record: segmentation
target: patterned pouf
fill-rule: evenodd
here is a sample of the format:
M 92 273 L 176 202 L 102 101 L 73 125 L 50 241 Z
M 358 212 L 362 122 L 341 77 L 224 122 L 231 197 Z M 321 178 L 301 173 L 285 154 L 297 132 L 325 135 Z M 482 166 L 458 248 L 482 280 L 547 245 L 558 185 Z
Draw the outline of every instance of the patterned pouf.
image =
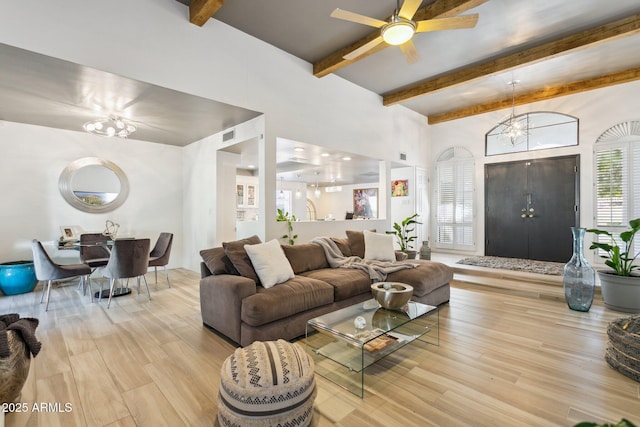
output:
M 283 340 L 262 342 L 257 341 L 244 348 L 239 348 L 222 363 L 218 410 L 218 419 L 221 426 L 229 427 L 242 426 L 264 426 L 297 427 L 309 425 L 312 417 L 314 400 L 317 392 L 315 386 L 313 361 L 300 345 Z

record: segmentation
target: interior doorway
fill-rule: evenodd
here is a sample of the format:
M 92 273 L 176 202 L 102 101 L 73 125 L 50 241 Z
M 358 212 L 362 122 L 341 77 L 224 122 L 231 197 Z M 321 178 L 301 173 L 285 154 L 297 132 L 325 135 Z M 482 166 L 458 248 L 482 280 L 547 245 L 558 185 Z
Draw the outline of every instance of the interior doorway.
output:
M 579 226 L 579 155 L 493 164 L 485 165 L 485 255 L 562 262 L 567 262 L 572 256 L 572 235 L 569 227 Z

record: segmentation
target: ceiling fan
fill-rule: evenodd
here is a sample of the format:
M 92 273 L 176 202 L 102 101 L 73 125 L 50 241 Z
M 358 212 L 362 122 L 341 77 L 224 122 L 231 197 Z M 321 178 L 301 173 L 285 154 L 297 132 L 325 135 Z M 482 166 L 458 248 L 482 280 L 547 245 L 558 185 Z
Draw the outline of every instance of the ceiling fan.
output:
M 455 17 L 416 21 L 412 19 L 423 0 L 405 0 L 400 8 L 397 0 L 397 7 L 389 21 L 384 21 L 336 8 L 329 16 L 381 29 L 379 36 L 344 56 L 344 59 L 351 60 L 361 56 L 381 43 L 399 46 L 407 62 L 411 64 L 419 60 L 419 55 L 412 40 L 415 33 L 453 29 L 472 28 L 477 24 L 478 14 L 474 14 Z

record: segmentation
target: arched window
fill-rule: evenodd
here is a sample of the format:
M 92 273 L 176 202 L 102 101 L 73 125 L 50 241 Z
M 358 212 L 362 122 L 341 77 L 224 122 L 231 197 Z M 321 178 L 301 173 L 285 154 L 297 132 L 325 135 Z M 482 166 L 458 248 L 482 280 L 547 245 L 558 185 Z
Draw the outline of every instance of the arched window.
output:
M 569 146 L 578 145 L 578 119 L 568 115 L 552 112 L 533 112 L 514 116 L 502 121 L 488 132 L 485 136 L 486 144 L 486 156 Z
M 595 146 L 595 185 L 596 227 L 608 230 L 615 234 L 627 228 L 629 220 L 640 217 L 640 121 L 630 121 L 617 124 L 604 132 L 597 140 Z M 640 246 L 640 242 L 636 242 L 636 246 Z
M 442 153 L 437 160 L 436 167 L 436 194 L 435 241 L 433 245 L 437 248 L 461 250 L 475 250 L 475 240 L 474 219 L 475 215 L 474 202 L 475 196 L 474 173 L 474 163 L 473 154 L 463 147 L 453 147 Z

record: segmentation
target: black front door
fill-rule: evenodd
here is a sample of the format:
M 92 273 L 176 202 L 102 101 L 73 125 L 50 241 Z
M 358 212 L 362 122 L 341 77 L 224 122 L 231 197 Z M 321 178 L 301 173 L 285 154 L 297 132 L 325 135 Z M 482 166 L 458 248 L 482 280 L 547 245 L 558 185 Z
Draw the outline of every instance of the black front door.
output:
M 579 178 L 578 174 L 579 156 L 570 156 L 486 165 L 485 172 L 485 255 L 563 262 L 567 262 L 572 254 L 572 237 L 570 227 L 579 225 L 578 199 L 579 195 Z

